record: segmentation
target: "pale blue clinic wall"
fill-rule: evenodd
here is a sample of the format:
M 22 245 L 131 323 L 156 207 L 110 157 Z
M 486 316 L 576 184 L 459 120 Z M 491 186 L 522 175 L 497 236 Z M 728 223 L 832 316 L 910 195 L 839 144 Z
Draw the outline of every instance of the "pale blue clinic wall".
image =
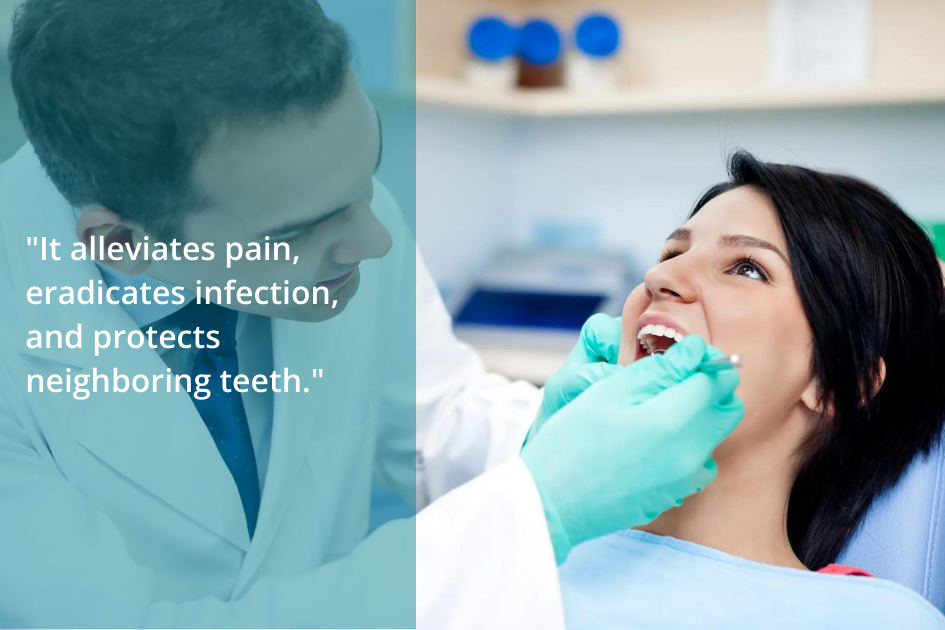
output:
M 551 223 L 588 223 L 596 227 L 603 247 L 629 253 L 639 268 L 653 264 L 665 236 L 681 222 L 701 191 L 724 178 L 724 157 L 732 148 L 745 147 L 764 159 L 799 163 L 859 175 L 886 189 L 919 219 L 945 220 L 945 105 L 855 109 L 682 114 L 535 120 L 473 116 L 453 110 L 421 107 L 418 111 L 418 238 L 434 277 L 448 289 L 466 281 L 499 243 L 528 243 L 536 226 Z

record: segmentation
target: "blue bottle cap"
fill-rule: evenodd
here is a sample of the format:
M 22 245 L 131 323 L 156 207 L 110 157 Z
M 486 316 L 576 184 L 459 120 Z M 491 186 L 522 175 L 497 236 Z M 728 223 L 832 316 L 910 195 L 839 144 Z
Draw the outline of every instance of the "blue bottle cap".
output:
M 487 61 L 499 61 L 517 53 L 518 45 L 518 34 L 517 30 L 499 17 L 487 16 L 476 21 L 469 30 L 468 39 L 469 49 L 474 56 Z
M 604 14 L 594 14 L 586 16 L 579 24 L 576 33 L 576 47 L 589 56 L 598 57 L 608 57 L 614 55 L 620 47 L 621 39 L 620 29 L 615 20 Z
M 558 61 L 562 51 L 562 41 L 558 30 L 551 22 L 541 19 L 535 19 L 530 21 L 522 28 L 520 53 L 525 60 L 534 65 L 550 65 Z

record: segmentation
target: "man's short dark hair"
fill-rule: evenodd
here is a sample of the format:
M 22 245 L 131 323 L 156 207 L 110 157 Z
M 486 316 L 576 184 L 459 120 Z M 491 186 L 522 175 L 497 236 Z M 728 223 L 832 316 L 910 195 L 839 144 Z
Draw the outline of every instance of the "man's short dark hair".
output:
M 198 210 L 204 203 L 191 181 L 194 162 L 213 132 L 222 127 L 258 126 L 297 113 L 315 115 L 340 95 L 345 82 L 350 56 L 348 40 L 342 28 L 327 18 L 315 0 L 27 0 L 18 10 L 9 51 L 12 83 L 25 132 L 53 183 L 73 205 L 99 204 L 163 237 L 176 232 L 182 215 Z

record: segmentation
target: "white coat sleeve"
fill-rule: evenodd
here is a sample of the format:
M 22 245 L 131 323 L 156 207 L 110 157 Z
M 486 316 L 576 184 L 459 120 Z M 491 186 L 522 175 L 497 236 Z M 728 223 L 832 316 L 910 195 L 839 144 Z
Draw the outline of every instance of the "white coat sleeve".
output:
M 478 630 L 482 628 L 564 630 L 564 613 L 555 558 L 538 492 L 523 461 L 516 456 L 436 501 L 417 516 L 417 629 Z
M 494 466 L 518 454 L 541 401 L 541 391 L 527 382 L 512 382 L 500 375 L 487 373 L 478 355 L 470 346 L 459 341 L 453 333 L 451 319 L 418 250 L 416 263 L 417 365 L 416 371 L 418 507 L 422 507 Z
M 453 333 L 452 320 L 431 277 L 396 201 L 380 182 L 375 182 L 375 197 L 371 207 L 393 236 L 393 250 L 371 270 L 378 274 L 389 318 L 378 346 L 383 351 L 377 360 L 386 364 L 380 399 L 381 430 L 377 442 L 376 484 L 402 495 L 421 509 L 450 490 L 464 484 L 500 462 L 518 454 L 541 401 L 541 390 L 526 382 L 512 382 L 501 375 L 487 373 L 478 355 L 470 346 L 459 341 Z M 404 326 L 415 325 L 415 335 L 404 335 Z M 406 313 L 416 321 L 404 322 Z

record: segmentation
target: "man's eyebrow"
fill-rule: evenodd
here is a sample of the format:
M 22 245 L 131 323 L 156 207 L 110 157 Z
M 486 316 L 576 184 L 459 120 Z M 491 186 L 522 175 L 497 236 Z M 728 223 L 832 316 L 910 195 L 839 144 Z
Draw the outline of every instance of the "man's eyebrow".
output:
M 746 235 L 724 235 L 719 238 L 720 245 L 731 247 L 761 248 L 769 250 L 777 254 L 785 263 L 789 265 L 788 259 L 778 247 L 769 242 L 762 239 Z
M 260 238 L 264 238 L 267 236 L 273 239 L 292 234 L 309 230 L 343 212 L 349 207 L 347 206 L 333 210 L 333 211 L 314 219 L 308 219 L 285 224 L 276 228 L 276 229 L 265 232 Z
M 691 231 L 687 228 L 679 228 L 672 232 L 666 240 L 668 241 L 672 240 L 685 241 L 689 241 L 691 238 Z

